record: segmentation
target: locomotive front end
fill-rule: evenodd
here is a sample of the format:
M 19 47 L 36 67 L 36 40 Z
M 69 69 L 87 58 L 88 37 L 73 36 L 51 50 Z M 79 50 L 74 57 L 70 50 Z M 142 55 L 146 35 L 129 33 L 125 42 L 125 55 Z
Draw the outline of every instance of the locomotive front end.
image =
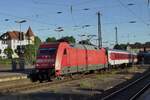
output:
M 38 50 L 36 60 L 35 67 L 35 71 L 34 69 L 30 75 L 29 74 L 30 79 L 34 82 L 34 81 L 38 81 L 39 80 L 41 82 L 46 80 L 49 81 L 51 80 L 51 76 L 52 78 L 55 74 L 55 62 L 57 49 L 57 45 L 49 44 L 41 44 Z

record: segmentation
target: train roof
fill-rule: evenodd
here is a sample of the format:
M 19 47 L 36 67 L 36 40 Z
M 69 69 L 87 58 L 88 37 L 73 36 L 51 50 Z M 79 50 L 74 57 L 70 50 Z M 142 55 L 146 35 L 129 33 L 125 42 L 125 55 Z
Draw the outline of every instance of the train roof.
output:
M 93 45 L 79 44 L 74 43 L 70 44 L 66 42 L 56 42 L 52 43 L 42 43 L 41 46 L 48 45 L 58 45 L 62 43 L 67 43 L 70 47 L 82 49 L 95 50 L 99 50 L 99 48 L 97 46 Z
M 132 52 L 124 50 L 112 49 L 107 49 L 108 51 L 121 52 L 131 53 Z
M 122 52 L 127 53 L 129 53 L 135 55 L 137 55 L 137 53 L 132 52 L 125 50 L 112 49 L 107 49 L 107 51 L 120 52 L 124 53 Z
M 71 47 L 76 48 L 84 49 L 93 50 L 98 50 L 100 49 L 96 46 L 92 45 L 80 44 L 70 44 Z

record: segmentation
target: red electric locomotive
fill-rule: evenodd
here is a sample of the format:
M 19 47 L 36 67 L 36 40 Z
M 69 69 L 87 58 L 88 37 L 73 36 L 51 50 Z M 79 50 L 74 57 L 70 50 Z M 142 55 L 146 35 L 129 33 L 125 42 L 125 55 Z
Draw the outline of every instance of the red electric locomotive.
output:
M 37 58 L 35 66 L 35 70 L 29 76 L 32 81 L 37 81 L 38 79 L 41 83 L 44 80 L 50 80 L 52 76 L 53 77 L 57 77 L 69 74 L 85 72 L 97 70 L 101 69 L 108 68 L 108 65 L 112 66 L 125 65 L 133 63 L 135 63 L 137 60 L 136 54 L 125 51 L 117 50 L 109 50 L 102 48 L 100 49 L 95 46 L 80 44 L 69 44 L 66 42 L 61 42 L 57 43 L 45 43 L 41 44 L 38 50 Z
M 30 74 L 29 76 L 32 81 L 37 81 L 37 80 L 41 81 L 46 80 L 50 80 L 51 77 L 54 76 L 58 77 L 63 75 L 75 73 L 87 71 L 89 71 L 101 69 L 105 67 L 107 67 L 107 59 L 106 50 L 103 48 L 100 49 L 95 46 L 86 45 L 76 44 L 69 44 L 65 42 L 61 42 L 57 43 L 45 43 L 41 44 L 38 51 L 36 63 L 35 67 L 35 71 Z

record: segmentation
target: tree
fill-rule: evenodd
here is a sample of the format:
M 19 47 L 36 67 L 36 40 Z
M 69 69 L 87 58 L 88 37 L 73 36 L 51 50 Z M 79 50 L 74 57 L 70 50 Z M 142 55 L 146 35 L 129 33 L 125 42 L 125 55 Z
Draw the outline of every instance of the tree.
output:
M 75 38 L 72 36 L 65 36 L 67 37 L 63 37 L 57 40 L 59 42 L 66 41 L 64 42 L 75 43 L 76 42 Z
M 127 49 L 127 45 L 125 44 L 119 44 L 121 45 L 117 44 L 114 46 L 114 49 L 125 50 Z
M 119 44 L 117 44 L 112 48 L 116 49 L 120 49 L 120 48 Z
M 12 49 L 8 47 L 9 48 L 4 49 L 4 53 L 6 54 L 8 58 L 12 58 L 13 50 Z
M 137 47 L 140 47 L 142 44 L 140 42 L 136 42 L 134 45 Z
M 56 38 L 54 37 L 48 37 L 46 40 L 46 42 L 56 42 Z
M 35 36 L 34 46 L 35 44 L 36 48 L 37 46 L 38 48 L 41 43 L 41 41 L 39 37 L 37 36 Z
M 35 52 L 39 47 L 39 46 L 41 43 L 41 41 L 39 37 L 37 36 L 35 36 L 34 47 L 35 45 Z
M 23 53 L 24 56 L 26 61 L 31 64 L 35 61 L 37 52 L 38 49 L 40 44 L 41 44 L 41 41 L 39 37 L 37 36 L 35 36 L 35 38 L 34 45 L 30 44 L 25 46 L 24 51 L 24 55 Z
M 26 46 L 24 52 L 24 56 L 26 61 L 31 64 L 35 61 L 36 55 L 36 47 L 37 46 L 33 45 L 30 44 Z
M 145 46 L 150 46 L 150 42 L 145 42 Z

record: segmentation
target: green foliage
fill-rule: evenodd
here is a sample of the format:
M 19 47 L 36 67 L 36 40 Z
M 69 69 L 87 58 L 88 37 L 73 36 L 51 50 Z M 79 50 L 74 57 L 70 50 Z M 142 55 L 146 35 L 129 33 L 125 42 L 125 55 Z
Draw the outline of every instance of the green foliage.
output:
M 26 61 L 31 64 L 35 61 L 36 55 L 36 46 L 34 45 L 30 45 L 32 44 L 28 45 L 25 47 L 24 56 Z
M 35 52 L 34 54 L 36 55 L 36 53 L 41 43 L 41 41 L 39 37 L 37 35 L 35 38 L 34 48 L 33 48 Z
M 54 37 L 48 37 L 46 40 L 46 42 L 56 42 L 56 38 Z
M 32 62 L 36 62 L 35 61 L 37 50 L 38 49 L 40 44 L 41 44 L 41 41 L 39 37 L 37 36 L 35 36 L 35 38 L 34 45 L 30 44 L 25 46 L 24 50 L 24 54 L 23 54 L 27 63 L 32 64 L 34 63 Z M 16 48 L 15 52 L 18 53 L 18 52 Z
M 0 64 L 9 65 L 11 64 L 11 59 L 4 59 L 0 58 Z
M 137 47 L 140 47 L 142 44 L 138 42 L 137 41 L 134 45 Z
M 65 36 L 67 37 L 63 37 L 57 40 L 57 41 L 62 42 L 63 41 L 71 43 L 75 43 L 76 41 L 74 37 L 72 36 Z
M 4 49 L 4 53 L 6 54 L 8 58 L 12 58 L 13 50 L 12 49 L 8 47 L 9 48 Z
M 114 49 L 125 50 L 126 50 L 127 46 L 126 44 L 119 44 L 121 45 L 117 44 L 114 46 Z
M 150 42 L 145 42 L 145 46 L 150 46 Z
M 41 41 L 39 37 L 37 36 L 35 36 L 35 40 L 34 44 L 37 49 L 41 43 Z
M 84 81 L 82 81 L 79 83 L 79 87 L 82 88 L 87 88 L 91 89 L 95 86 L 94 83 L 90 82 L 86 80 Z

